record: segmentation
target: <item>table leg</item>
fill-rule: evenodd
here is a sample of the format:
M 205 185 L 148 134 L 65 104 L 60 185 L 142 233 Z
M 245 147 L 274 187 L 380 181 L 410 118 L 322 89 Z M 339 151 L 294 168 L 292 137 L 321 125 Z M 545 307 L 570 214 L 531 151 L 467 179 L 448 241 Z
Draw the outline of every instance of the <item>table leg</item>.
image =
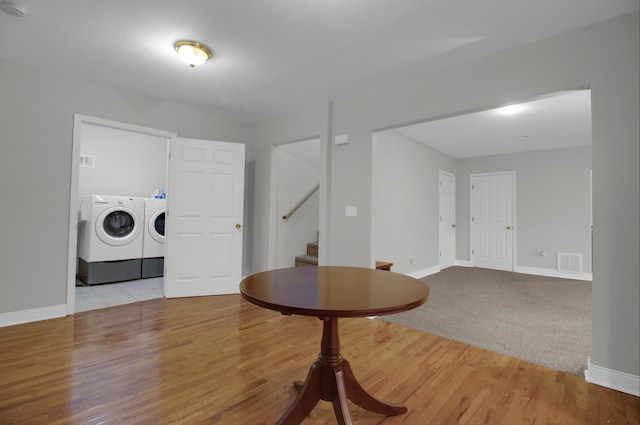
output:
M 347 360 L 343 360 L 342 367 L 345 376 L 346 390 L 348 398 L 357 405 L 369 411 L 390 416 L 406 413 L 408 408 L 400 404 L 384 402 L 376 399 L 364 390 L 355 377 Z
M 322 366 L 316 361 L 310 368 L 306 381 L 303 383 L 298 381 L 294 383 L 294 388 L 299 392 L 294 402 L 275 425 L 297 425 L 301 423 L 304 418 L 308 415 L 315 406 L 321 397 L 320 391 L 322 387 Z
M 298 425 L 311 411 L 320 399 L 331 402 L 339 425 L 353 425 L 348 406 L 347 398 L 364 409 L 377 413 L 388 415 L 395 415 L 406 413 L 407 409 L 403 405 L 379 401 L 366 392 L 358 382 L 354 375 L 348 362 L 341 357 L 337 323 L 337 318 L 324 318 L 321 351 L 316 362 L 311 367 L 304 383 L 296 381 L 293 387 L 299 392 L 294 402 L 279 420 L 276 425 Z

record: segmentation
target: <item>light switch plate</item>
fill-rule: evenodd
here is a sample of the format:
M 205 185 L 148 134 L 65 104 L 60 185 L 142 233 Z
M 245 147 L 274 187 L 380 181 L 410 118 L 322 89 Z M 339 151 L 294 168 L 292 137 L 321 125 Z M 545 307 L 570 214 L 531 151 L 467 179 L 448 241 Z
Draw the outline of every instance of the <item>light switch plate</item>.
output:
M 339 135 L 334 138 L 335 145 L 343 145 L 348 144 L 350 143 L 349 136 L 348 134 L 342 134 L 344 135 Z
M 346 206 L 345 209 L 345 216 L 350 217 L 356 217 L 357 215 L 357 206 Z

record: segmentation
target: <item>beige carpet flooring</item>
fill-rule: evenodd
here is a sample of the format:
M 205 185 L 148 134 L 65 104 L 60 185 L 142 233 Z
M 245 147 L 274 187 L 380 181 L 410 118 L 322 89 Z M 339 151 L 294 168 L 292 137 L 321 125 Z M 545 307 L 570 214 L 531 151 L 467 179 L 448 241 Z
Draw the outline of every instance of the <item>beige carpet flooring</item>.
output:
M 428 301 L 420 307 L 406 312 L 377 318 L 503 354 L 518 358 L 583 377 L 591 350 L 591 282 L 576 280 L 545 277 L 475 268 L 452 267 L 422 279 L 431 289 Z

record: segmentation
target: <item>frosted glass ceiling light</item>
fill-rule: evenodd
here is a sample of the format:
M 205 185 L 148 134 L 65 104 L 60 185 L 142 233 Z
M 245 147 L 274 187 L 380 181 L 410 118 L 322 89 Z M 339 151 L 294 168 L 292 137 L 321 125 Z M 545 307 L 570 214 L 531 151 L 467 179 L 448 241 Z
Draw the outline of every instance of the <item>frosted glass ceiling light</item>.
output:
M 212 57 L 212 52 L 208 47 L 200 43 L 193 41 L 180 41 L 175 44 L 175 48 L 180 58 L 186 63 L 193 68 L 194 67 L 202 64 Z
M 14 3 L 10 1 L 2 1 L 0 4 L 0 10 L 9 15 L 13 17 L 20 18 L 24 17 L 26 14 L 26 9 L 22 6 Z

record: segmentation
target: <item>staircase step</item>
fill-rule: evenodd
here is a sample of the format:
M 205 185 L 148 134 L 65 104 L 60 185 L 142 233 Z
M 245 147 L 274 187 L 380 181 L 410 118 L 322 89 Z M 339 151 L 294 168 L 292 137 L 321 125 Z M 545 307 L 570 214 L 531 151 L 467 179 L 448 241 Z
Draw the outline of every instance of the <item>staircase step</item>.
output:
M 297 256 L 295 259 L 295 267 L 310 266 L 317 266 L 318 264 L 318 257 L 316 256 L 307 255 L 303 255 L 301 256 Z
M 307 245 L 307 255 L 310 256 L 318 257 L 318 243 L 317 241 L 315 242 L 308 242 Z

